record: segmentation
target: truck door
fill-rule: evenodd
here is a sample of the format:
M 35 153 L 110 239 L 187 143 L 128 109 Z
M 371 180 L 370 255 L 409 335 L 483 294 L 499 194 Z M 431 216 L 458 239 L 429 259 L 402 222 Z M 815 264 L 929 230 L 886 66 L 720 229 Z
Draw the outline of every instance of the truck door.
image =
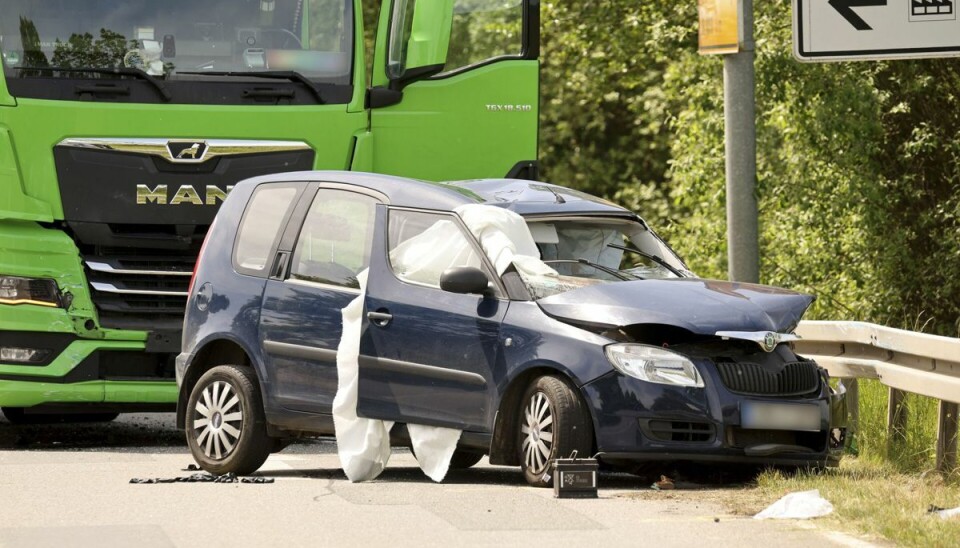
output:
M 372 171 L 431 180 L 451 180 L 494 177 L 536 178 L 539 93 L 539 0 L 384 0 L 381 12 L 368 105 L 371 109 Z

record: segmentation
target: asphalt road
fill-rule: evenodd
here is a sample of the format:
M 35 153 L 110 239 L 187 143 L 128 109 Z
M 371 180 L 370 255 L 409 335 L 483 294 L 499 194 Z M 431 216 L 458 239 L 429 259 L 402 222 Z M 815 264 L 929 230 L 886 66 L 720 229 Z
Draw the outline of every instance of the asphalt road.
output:
M 523 545 L 527 547 L 574 546 L 858 546 L 866 543 L 806 523 L 758 521 L 730 513 L 745 490 L 734 486 L 694 486 L 671 492 L 650 490 L 649 481 L 622 474 L 602 474 L 599 500 L 554 499 L 551 490 L 527 487 L 517 469 L 488 465 L 485 460 L 471 470 L 451 472 L 442 484 L 433 483 L 421 473 L 409 451 L 396 449 L 385 473 L 374 482 L 351 484 L 340 471 L 335 446 L 331 441 L 312 441 L 295 444 L 269 459 L 259 474 L 276 480 L 271 484 L 220 484 L 210 483 L 130 484 L 131 478 L 169 478 L 193 474 L 185 468 L 193 462 L 171 415 L 128 415 L 110 424 L 15 426 L 0 418 L 0 547 L 93 546 L 100 547 L 381 546 Z

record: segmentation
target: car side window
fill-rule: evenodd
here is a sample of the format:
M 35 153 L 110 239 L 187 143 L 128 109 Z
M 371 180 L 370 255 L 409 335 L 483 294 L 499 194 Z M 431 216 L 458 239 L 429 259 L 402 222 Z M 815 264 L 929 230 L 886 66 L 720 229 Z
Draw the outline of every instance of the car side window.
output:
M 482 268 L 482 261 L 475 248 L 451 215 L 399 210 L 394 209 L 389 212 L 389 258 L 392 270 L 399 279 L 406 282 L 438 288 L 441 275 L 444 271 L 452 267 L 467 266 Z
M 234 266 L 240 272 L 252 275 L 262 274 L 266 269 L 270 254 L 277 239 L 285 216 L 297 192 L 297 188 L 285 186 L 262 185 L 255 190 L 248 204 L 239 228 L 234 256 Z
M 342 190 L 320 189 L 316 194 L 304 221 L 294 249 L 290 278 L 300 280 L 350 288 L 359 288 L 357 275 L 369 266 L 369 261 L 375 217 L 375 208 L 379 201 L 370 196 Z

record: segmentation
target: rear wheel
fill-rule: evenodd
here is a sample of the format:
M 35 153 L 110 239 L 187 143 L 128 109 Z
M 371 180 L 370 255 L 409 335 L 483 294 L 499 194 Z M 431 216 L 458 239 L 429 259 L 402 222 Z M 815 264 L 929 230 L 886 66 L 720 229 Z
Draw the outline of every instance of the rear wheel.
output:
M 575 450 L 580 457 L 588 457 L 593 446 L 592 428 L 589 416 L 578 395 L 567 383 L 555 376 L 541 376 L 527 390 L 522 400 L 522 410 L 519 414 L 519 458 L 526 481 L 531 485 L 541 487 L 550 487 L 552 477 L 551 463 L 554 459 L 569 457 Z
M 250 367 L 231 365 L 221 365 L 210 370 L 201 377 L 191 392 L 186 413 L 186 438 L 192 454 L 201 468 L 213 474 L 220 475 L 228 473 L 243 475 L 253 473 L 265 462 L 274 446 L 273 441 L 267 436 L 262 401 L 255 375 Z

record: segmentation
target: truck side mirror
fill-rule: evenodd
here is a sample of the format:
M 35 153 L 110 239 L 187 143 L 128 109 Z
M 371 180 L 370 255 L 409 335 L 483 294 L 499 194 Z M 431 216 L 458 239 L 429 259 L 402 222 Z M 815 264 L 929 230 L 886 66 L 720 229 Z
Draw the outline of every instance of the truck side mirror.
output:
M 414 2 L 411 15 L 409 8 L 412 0 L 395 0 L 390 35 L 388 73 L 392 81 L 391 89 L 399 89 L 411 82 L 441 72 L 446 63 L 452 23 L 454 0 L 439 0 Z

